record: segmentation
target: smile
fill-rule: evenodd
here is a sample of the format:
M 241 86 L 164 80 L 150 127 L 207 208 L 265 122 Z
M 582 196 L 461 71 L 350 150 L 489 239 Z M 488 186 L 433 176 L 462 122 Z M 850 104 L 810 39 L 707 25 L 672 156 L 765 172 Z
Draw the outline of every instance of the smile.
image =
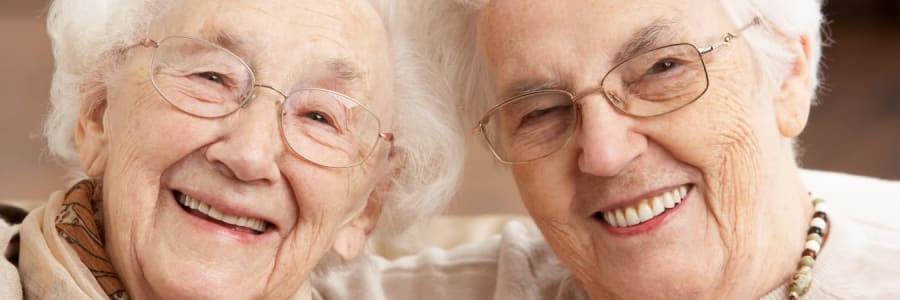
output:
M 643 199 L 629 206 L 611 209 L 604 212 L 599 212 L 594 215 L 598 218 L 602 218 L 606 223 L 615 228 L 626 228 L 638 225 L 654 219 L 663 214 L 667 211 L 676 207 L 680 204 L 687 194 L 689 189 L 689 185 L 682 185 L 664 193 Z
M 249 217 L 229 215 L 225 214 L 205 203 L 180 192 L 175 192 L 176 199 L 179 204 L 190 213 L 211 222 L 235 231 L 254 234 L 262 234 L 269 226 L 268 222 L 258 219 Z

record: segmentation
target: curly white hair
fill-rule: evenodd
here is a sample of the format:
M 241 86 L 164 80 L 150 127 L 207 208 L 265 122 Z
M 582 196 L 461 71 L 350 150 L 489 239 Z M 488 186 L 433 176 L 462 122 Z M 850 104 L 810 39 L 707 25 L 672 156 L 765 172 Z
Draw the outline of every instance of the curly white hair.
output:
M 462 134 L 452 106 L 442 99 L 448 98 L 446 89 L 425 84 L 436 79 L 437 74 L 414 53 L 394 22 L 395 2 L 387 0 L 370 0 L 370 4 L 379 12 L 389 33 L 393 64 L 395 98 L 393 124 L 396 124 L 394 148 L 405 158 L 402 168 L 395 174 L 391 188 L 383 193 L 384 208 L 377 229 L 378 234 L 398 233 L 442 210 L 457 188 L 462 169 L 465 152 Z M 77 179 L 85 177 L 79 169 L 74 133 L 79 116 L 101 100 L 104 87 L 109 79 L 106 75 L 117 66 L 122 50 L 143 38 L 153 18 L 165 9 L 161 2 L 145 0 L 93 0 L 89 1 L 53 1 L 49 9 L 47 26 L 51 41 L 55 65 L 50 95 L 51 106 L 44 130 L 50 152 L 71 170 Z

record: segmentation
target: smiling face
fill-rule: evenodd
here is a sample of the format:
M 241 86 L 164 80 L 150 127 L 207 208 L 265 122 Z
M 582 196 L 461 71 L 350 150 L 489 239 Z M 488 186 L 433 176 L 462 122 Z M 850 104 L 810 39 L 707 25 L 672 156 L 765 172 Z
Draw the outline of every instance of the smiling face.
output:
M 305 286 L 306 279 L 324 254 L 333 248 L 346 259 L 358 254 L 380 211 L 380 202 L 372 197 L 378 179 L 387 176 L 389 146 L 384 142 L 362 165 L 350 168 L 330 168 L 316 165 L 292 152 L 279 133 L 279 110 L 282 97 L 266 88 L 255 88 L 256 97 L 234 113 L 220 118 L 200 118 L 186 114 L 161 98 L 149 79 L 152 48 L 135 47 L 109 78 L 105 101 L 80 120 L 77 139 L 82 164 L 90 176 L 102 176 L 106 246 L 115 267 L 133 298 L 197 299 L 287 298 Z M 189 1 L 166 7 L 153 22 L 148 37 L 158 40 L 171 36 L 193 37 L 223 46 L 244 60 L 255 74 L 257 83 L 271 86 L 289 95 L 303 88 L 326 88 L 355 98 L 380 118 L 383 131 L 390 131 L 390 88 L 386 31 L 375 11 L 363 1 Z M 216 78 L 185 74 L 195 81 Z
M 787 117 L 785 111 L 809 104 L 808 84 L 803 84 L 803 70 L 792 73 L 774 97 L 757 92 L 758 72 L 746 40 L 736 39 L 732 44 L 703 55 L 709 75 L 709 89 L 699 100 L 679 110 L 660 116 L 639 119 L 622 113 L 599 91 L 579 99 L 581 119 L 568 143 L 552 155 L 511 168 L 526 207 L 557 254 L 570 267 L 594 299 L 627 298 L 721 298 L 758 296 L 782 283 L 795 266 L 805 237 L 803 205 L 807 205 L 804 187 L 797 180 L 790 139 L 802 129 L 806 114 Z M 702 48 L 719 41 L 724 32 L 736 32 L 743 24 L 733 24 L 716 1 L 571 1 L 561 2 L 495 0 L 478 12 L 477 25 L 479 48 L 490 70 L 499 102 L 522 91 L 538 89 L 562 89 L 578 95 L 596 89 L 608 71 L 623 59 L 621 54 L 686 42 Z M 648 71 L 658 75 L 670 65 L 657 65 Z

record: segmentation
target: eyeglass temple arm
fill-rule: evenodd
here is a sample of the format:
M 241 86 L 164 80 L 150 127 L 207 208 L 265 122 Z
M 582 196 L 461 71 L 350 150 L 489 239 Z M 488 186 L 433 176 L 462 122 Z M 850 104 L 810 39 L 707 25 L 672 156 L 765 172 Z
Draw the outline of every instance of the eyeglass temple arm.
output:
M 749 23 L 738 29 L 736 33 L 731 33 L 729 32 L 724 35 L 720 41 L 708 47 L 699 49 L 698 50 L 701 54 L 705 54 L 723 46 L 727 46 L 733 39 L 739 37 L 742 32 L 751 27 L 762 23 L 761 18 L 757 16 Z
M 394 134 L 389 132 L 381 132 L 383 133 L 379 133 L 379 137 L 385 140 L 385 141 L 389 142 L 389 146 L 390 148 L 389 153 L 393 153 L 394 143 Z M 390 155 L 388 156 L 392 155 L 394 154 L 388 154 Z

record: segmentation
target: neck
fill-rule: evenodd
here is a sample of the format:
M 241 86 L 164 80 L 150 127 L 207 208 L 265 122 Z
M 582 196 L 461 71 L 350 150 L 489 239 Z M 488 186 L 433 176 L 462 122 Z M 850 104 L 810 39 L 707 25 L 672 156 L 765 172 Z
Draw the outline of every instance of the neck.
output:
M 759 274 L 759 278 L 754 287 L 749 287 L 754 295 L 761 296 L 785 284 L 789 283 L 800 259 L 805 242 L 810 219 L 813 213 L 812 198 L 800 177 L 799 170 L 792 158 L 787 164 L 783 162 L 786 167 L 778 169 L 774 174 L 770 174 L 771 179 L 766 186 L 775 187 L 773 193 L 760 193 L 773 200 L 758 199 L 769 205 L 761 206 L 763 213 L 760 217 L 760 231 L 757 235 L 757 247 L 754 251 L 758 253 L 755 265 L 748 266 L 752 271 L 744 274 L 745 278 L 737 278 L 737 280 L 745 280 L 753 274 Z

